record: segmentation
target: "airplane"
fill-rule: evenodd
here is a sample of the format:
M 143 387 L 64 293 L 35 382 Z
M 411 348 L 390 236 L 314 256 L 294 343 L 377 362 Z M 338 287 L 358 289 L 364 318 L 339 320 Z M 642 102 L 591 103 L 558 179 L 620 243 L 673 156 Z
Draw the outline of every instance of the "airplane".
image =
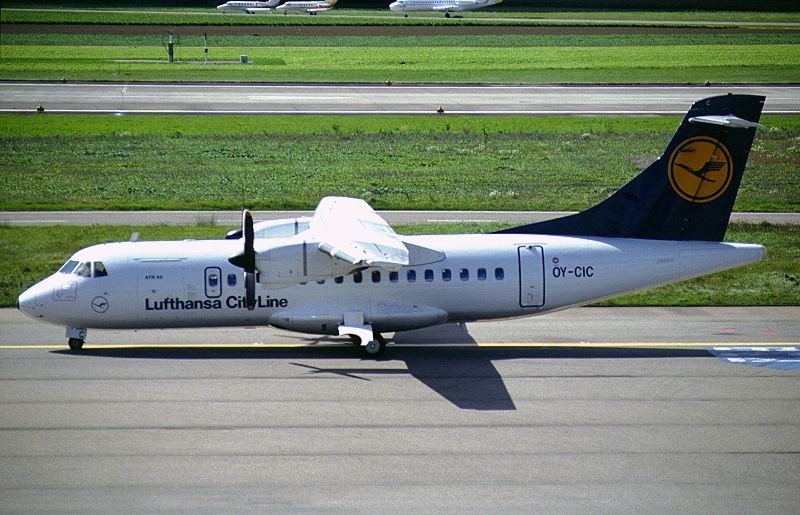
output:
M 304 11 L 312 15 L 331 9 L 335 6 L 338 0 L 330 0 L 326 1 L 288 1 L 277 7 L 276 10 L 283 11 L 285 15 L 290 11 Z
M 397 0 L 388 5 L 391 11 L 403 12 L 407 18 L 407 12 L 416 11 L 427 11 L 444 12 L 445 17 L 449 18 L 452 12 L 468 11 L 499 4 L 503 0 Z
M 243 11 L 248 14 L 257 14 L 267 12 L 278 5 L 281 0 L 255 1 L 239 1 L 231 0 L 217 6 L 216 8 L 224 13 L 229 10 L 234 11 Z
M 70 350 L 81 350 L 89 328 L 124 329 L 243 326 L 271 326 L 302 333 L 348 337 L 371 358 L 386 351 L 385 334 L 445 324 L 538 315 L 760 261 L 765 253 L 762 245 L 722 242 L 765 100 L 763 96 L 729 94 L 700 100 L 692 105 L 662 155 L 607 199 L 577 214 L 485 234 L 401 236 L 363 200 L 344 197 L 324 197 L 310 216 L 255 223 L 247 210 L 243 210 L 241 228 L 217 240 L 101 243 L 78 251 L 55 273 L 21 293 L 16 306 L 31 318 L 65 327 Z

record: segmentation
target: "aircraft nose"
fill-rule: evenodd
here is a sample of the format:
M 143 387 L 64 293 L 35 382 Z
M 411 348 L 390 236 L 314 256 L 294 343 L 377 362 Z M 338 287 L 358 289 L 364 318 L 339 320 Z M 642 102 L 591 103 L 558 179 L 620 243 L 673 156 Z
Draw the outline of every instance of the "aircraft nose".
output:
M 39 318 L 42 316 L 38 300 L 39 296 L 39 293 L 36 288 L 31 288 L 20 294 L 17 300 L 17 308 L 29 317 L 35 318 Z

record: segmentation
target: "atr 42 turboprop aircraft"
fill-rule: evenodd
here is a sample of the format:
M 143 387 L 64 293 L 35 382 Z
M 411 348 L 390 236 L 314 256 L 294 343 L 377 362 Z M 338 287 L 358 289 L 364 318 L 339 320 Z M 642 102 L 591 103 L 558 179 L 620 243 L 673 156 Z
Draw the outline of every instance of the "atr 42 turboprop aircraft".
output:
M 219 5 L 216 8 L 224 13 L 226 11 L 242 11 L 248 14 L 257 14 L 267 12 L 278 5 L 281 0 L 255 1 L 237 1 L 229 1 Z
M 417 236 L 400 236 L 361 199 L 324 197 L 312 216 L 257 223 L 244 210 L 242 228 L 227 239 L 194 241 L 121 242 L 91 246 L 75 253 L 59 271 L 20 294 L 18 308 L 32 318 L 65 327 L 70 349 L 82 348 L 88 328 L 130 329 L 268 325 L 304 333 L 348 336 L 373 356 L 382 353 L 386 343 L 383 333 L 416 329 L 446 323 L 536 315 L 759 261 L 765 252 L 761 245 L 722 242 L 763 106 L 764 96 L 730 95 L 705 99 L 694 103 L 661 157 L 606 200 L 578 214 L 488 234 Z
M 319 12 L 322 12 L 333 8 L 339 0 L 329 0 L 327 1 L 288 1 L 277 7 L 276 10 L 283 11 L 285 15 L 290 11 L 304 11 L 311 15 L 315 15 Z
M 503 0 L 397 0 L 388 5 L 391 11 L 401 12 L 405 13 L 413 11 L 427 11 L 444 12 L 446 17 L 450 18 L 450 13 L 457 12 L 474 10 L 498 4 Z

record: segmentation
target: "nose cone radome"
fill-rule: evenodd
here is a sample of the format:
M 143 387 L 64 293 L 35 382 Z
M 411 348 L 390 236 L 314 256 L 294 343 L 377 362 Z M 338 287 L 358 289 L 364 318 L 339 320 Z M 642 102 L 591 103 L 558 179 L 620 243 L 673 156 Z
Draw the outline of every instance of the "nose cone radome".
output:
M 41 307 L 38 299 L 39 295 L 38 288 L 34 287 L 27 290 L 20 295 L 17 300 L 17 306 L 19 310 L 28 316 L 34 318 L 41 318 Z

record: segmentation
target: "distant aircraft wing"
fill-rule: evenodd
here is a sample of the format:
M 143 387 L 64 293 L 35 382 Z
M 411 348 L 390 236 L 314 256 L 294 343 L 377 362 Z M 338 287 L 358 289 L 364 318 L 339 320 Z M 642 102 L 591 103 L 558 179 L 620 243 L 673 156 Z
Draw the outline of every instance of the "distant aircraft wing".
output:
M 311 220 L 309 229 L 319 244 L 318 250 L 356 266 L 378 266 L 394 270 L 409 264 L 409 251 L 388 223 L 381 217 L 364 201 L 360 199 L 344 197 L 325 197 L 320 202 Z

